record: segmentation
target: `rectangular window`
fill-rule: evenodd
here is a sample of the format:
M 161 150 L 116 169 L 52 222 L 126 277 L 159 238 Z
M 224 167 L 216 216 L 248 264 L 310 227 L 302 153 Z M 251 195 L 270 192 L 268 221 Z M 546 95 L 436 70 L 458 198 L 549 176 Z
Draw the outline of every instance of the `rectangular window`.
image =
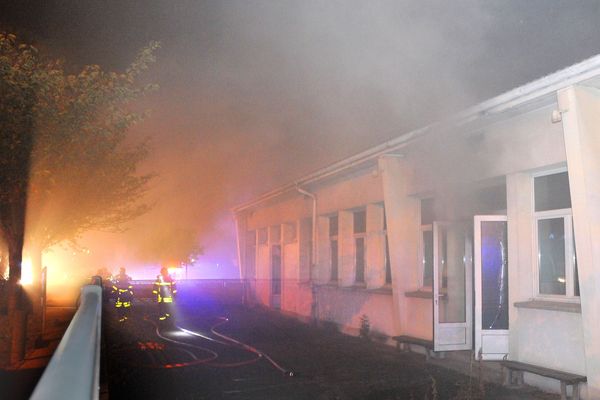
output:
M 353 213 L 354 224 L 353 225 L 354 232 L 355 234 L 366 233 L 366 211 L 364 210 L 360 210 L 362 211 L 357 211 Z
M 564 218 L 550 218 L 546 219 L 538 219 L 538 245 L 539 279 L 539 294 L 566 295 L 566 267 L 565 258 L 566 250 L 565 245 Z
M 339 228 L 338 227 L 338 215 L 329 217 L 329 236 L 332 237 L 337 237 Z
M 355 283 L 359 283 L 361 284 L 365 282 L 365 260 L 366 214 L 366 210 L 361 210 L 353 212 L 353 228 L 355 243 Z
M 568 175 L 566 171 L 552 174 L 534 177 L 534 227 L 536 236 L 535 247 L 537 255 L 537 291 L 540 296 L 548 296 L 579 297 L 578 277 L 573 228 L 571 204 L 569 189 Z
M 330 281 L 334 282 L 338 282 L 338 234 L 339 230 L 338 223 L 338 215 L 329 217 L 329 236 L 330 240 L 331 264 L 331 268 Z
M 360 237 L 355 239 L 356 257 L 356 270 L 355 283 L 365 283 L 365 241 L 364 237 Z
M 433 284 L 433 223 L 435 219 L 435 214 L 434 199 L 430 198 L 426 199 L 422 199 L 420 203 L 421 220 L 420 237 L 421 244 L 420 248 L 421 268 L 421 286 L 425 288 L 432 288 Z
M 387 233 L 385 236 L 385 283 L 389 285 L 390 284 L 392 283 L 391 265 L 389 249 L 389 243 Z
M 330 244 L 331 246 L 331 276 L 330 280 L 333 282 L 337 282 L 338 278 L 338 242 L 336 238 L 335 240 L 331 240 Z
M 385 252 L 384 257 L 385 255 L 385 284 L 389 285 L 392 283 L 391 264 L 389 249 L 389 243 L 387 231 L 387 224 L 386 220 L 387 218 L 386 213 L 384 208 L 383 213 L 383 231 L 385 238 Z

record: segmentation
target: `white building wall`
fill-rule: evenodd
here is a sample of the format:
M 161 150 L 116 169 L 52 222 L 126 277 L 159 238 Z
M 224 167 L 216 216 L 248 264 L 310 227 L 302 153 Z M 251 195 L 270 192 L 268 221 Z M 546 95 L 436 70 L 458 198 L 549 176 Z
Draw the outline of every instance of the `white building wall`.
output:
M 550 115 L 555 106 L 528 112 L 489 126 L 452 133 L 451 155 L 433 137 L 406 149 L 404 157 L 381 157 L 377 171 L 350 174 L 311 188 L 318 198 L 318 266 L 313 277 L 321 284 L 329 283 L 330 273 L 328 215 L 339 213 L 339 267 L 340 287 L 354 286 L 354 244 L 352 228 L 352 210 L 358 207 L 367 207 L 367 284 L 369 288 L 381 286 L 382 261 L 380 257 L 383 239 L 376 221 L 385 203 L 393 282 L 393 296 L 353 288 L 319 287 L 317 316 L 354 329 L 358 328 L 361 314 L 368 315 L 373 328 L 389 335 L 402 334 L 432 339 L 432 300 L 425 295 L 413 296 L 420 288 L 421 261 L 419 257 L 420 197 L 443 197 L 470 183 L 491 178 L 506 177 L 509 250 L 510 358 L 552 368 L 588 375 L 591 390 L 600 390 L 600 345 L 596 344 L 600 333 L 597 317 L 600 313 L 600 271 L 600 186 L 589 182 L 600 182 L 600 125 L 598 91 L 579 89 L 566 95 L 567 113 L 563 113 L 563 124 L 551 124 Z M 580 274 L 583 313 L 515 307 L 515 303 L 534 300 L 534 272 L 536 258 L 533 252 L 533 217 L 532 172 L 565 165 L 568 158 Z M 298 196 L 258 210 L 248 220 L 248 230 L 310 216 L 311 202 Z M 294 312 L 307 314 L 313 304 L 309 289 L 295 289 L 299 295 L 284 308 L 294 310 L 293 303 L 300 304 Z M 295 249 L 292 258 L 283 262 L 298 269 L 297 275 L 285 277 L 287 281 L 303 276 L 299 268 L 302 249 Z M 264 277 L 265 258 L 264 249 L 257 248 L 257 274 Z
M 588 379 L 588 398 L 600 398 L 600 326 L 599 322 L 600 310 L 600 241 L 600 92 L 597 88 L 583 87 L 572 87 L 559 92 L 559 105 L 562 115 L 570 184 L 579 276 L 583 322 L 583 337 L 585 345 L 586 367 Z
M 366 229 L 367 233 L 366 240 L 366 253 L 365 276 L 366 286 L 371 289 L 381 287 L 385 285 L 385 235 L 383 230 L 384 208 L 382 204 L 368 204 L 366 208 Z
M 326 321 L 332 322 L 339 326 L 341 331 L 354 335 L 358 334 L 361 324 L 361 317 L 366 316 L 370 324 L 371 332 L 375 332 L 389 336 L 393 336 L 395 331 L 393 325 L 393 321 L 390 317 L 393 313 L 392 295 L 383 293 L 374 293 L 364 290 L 353 288 L 348 288 L 342 289 L 331 286 L 323 286 L 318 289 L 318 309 L 319 319 Z
M 315 283 L 322 284 L 329 282 L 331 271 L 331 266 L 330 262 L 331 258 L 331 250 L 329 242 L 329 217 L 325 216 L 319 216 L 317 219 L 317 262 L 315 268 L 312 273 L 312 278 Z
M 270 266 L 270 253 L 268 244 L 257 244 L 256 276 L 256 282 L 257 298 L 260 303 L 266 305 L 270 305 L 270 296 L 271 292 L 270 279 L 271 275 Z

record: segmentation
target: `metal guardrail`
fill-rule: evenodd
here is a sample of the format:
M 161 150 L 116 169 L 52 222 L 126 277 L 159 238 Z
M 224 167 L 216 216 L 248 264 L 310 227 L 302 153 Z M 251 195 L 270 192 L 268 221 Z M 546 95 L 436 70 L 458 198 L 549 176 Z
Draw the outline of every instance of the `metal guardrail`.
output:
M 81 290 L 81 303 L 46 369 L 31 396 L 30 400 L 99 399 L 101 324 L 102 296 L 102 285 L 85 285 Z

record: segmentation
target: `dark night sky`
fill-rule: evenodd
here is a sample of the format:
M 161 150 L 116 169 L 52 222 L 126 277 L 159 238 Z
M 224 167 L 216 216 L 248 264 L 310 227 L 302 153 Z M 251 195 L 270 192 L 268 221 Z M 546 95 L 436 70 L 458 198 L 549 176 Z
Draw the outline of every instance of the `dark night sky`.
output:
M 132 59 L 136 51 L 151 40 L 162 41 L 158 62 L 147 77 L 162 87 L 146 101 L 154 114 L 138 128 L 138 133 L 152 137 L 154 151 L 147 167 L 160 173 L 150 197 L 158 204 L 150 214 L 133 224 L 130 236 L 117 239 L 110 256 L 121 262 L 132 258 L 146 231 L 174 225 L 196 230 L 207 251 L 203 261 L 209 265 L 222 264 L 205 275 L 232 275 L 235 244 L 229 208 L 267 190 L 416 127 L 594 55 L 600 52 L 600 1 L 509 0 L 505 1 L 229 1 L 131 1 L 45 0 L 0 4 L 0 30 L 11 30 L 33 39 L 48 50 L 78 65 L 97 63 L 109 69 L 123 69 Z

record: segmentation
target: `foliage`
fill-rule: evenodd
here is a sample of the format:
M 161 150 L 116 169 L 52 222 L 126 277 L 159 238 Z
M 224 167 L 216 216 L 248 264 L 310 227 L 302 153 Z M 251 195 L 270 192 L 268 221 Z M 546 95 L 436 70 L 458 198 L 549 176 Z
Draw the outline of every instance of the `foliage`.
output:
M 137 167 L 147 154 L 146 142 L 128 143 L 128 130 L 143 118 L 144 114 L 132 111 L 131 103 L 156 86 L 138 84 L 139 76 L 155 60 L 154 53 L 159 43 L 153 42 L 139 53 L 136 59 L 124 73 L 105 72 L 97 65 L 84 66 L 78 74 L 69 74 L 63 61 L 43 58 L 34 46 L 18 43 L 14 35 L 0 35 L 0 82 L 11 89 L 12 97 L 3 96 L 1 105 L 2 117 L 0 128 L 2 132 L 1 158 L 11 160 L 13 151 L 28 157 L 28 163 L 21 162 L 15 171 L 12 183 L 0 186 L 0 204 L 8 203 L 3 197 L 12 196 L 14 191 L 4 189 L 15 187 L 27 194 L 27 237 L 41 249 L 66 240 L 74 240 L 89 229 L 120 230 L 124 223 L 146 212 L 149 206 L 142 201 L 152 175 L 138 175 Z M 10 227 L 2 223 L 2 230 L 9 239 L 12 234 Z
M 35 108 L 42 81 L 38 73 L 38 53 L 34 47 L 17 44 L 15 35 L 0 35 L 0 201 L 0 231 L 5 242 L 11 250 L 11 279 L 16 282 L 20 277 L 20 266 L 25 224 L 25 209 L 27 198 L 27 189 L 35 129 Z

